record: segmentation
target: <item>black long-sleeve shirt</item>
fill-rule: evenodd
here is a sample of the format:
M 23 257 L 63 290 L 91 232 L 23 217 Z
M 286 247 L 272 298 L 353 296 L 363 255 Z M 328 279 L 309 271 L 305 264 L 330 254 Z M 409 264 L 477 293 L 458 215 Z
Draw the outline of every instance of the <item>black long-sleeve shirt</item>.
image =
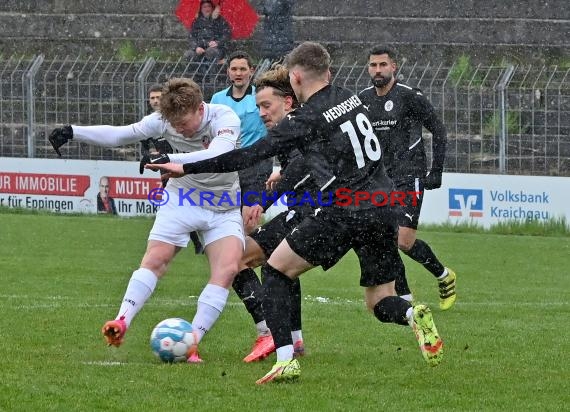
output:
M 364 104 L 368 109 L 370 118 L 376 134 L 379 138 L 382 147 L 384 163 L 389 176 L 397 183 L 416 177 L 424 177 L 428 170 L 427 160 L 422 133 L 422 126 L 432 133 L 432 162 L 431 169 L 442 171 L 445 158 L 446 146 L 446 128 L 435 112 L 433 106 L 419 90 L 400 83 L 396 83 L 385 96 L 378 96 L 374 87 L 372 86 L 360 92 L 359 96 Z

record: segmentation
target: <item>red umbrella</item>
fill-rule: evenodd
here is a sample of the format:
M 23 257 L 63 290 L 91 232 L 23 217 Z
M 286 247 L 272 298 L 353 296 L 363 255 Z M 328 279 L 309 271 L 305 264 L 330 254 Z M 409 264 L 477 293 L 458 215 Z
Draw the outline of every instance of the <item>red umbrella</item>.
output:
M 214 5 L 219 4 L 221 8 L 221 14 L 230 25 L 232 32 L 232 39 L 238 39 L 247 38 L 251 36 L 254 30 L 258 20 L 258 16 L 255 10 L 247 0 L 213 0 Z M 180 0 L 175 12 L 176 15 L 186 28 L 189 30 L 199 10 L 200 0 Z

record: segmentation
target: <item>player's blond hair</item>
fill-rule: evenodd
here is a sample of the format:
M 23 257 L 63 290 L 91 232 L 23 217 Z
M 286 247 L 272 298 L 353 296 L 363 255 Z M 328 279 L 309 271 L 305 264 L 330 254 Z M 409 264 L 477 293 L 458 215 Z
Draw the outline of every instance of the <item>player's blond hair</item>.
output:
M 169 80 L 164 84 L 160 101 L 160 111 L 163 117 L 170 122 L 176 122 L 189 113 L 195 113 L 203 102 L 203 95 L 199 86 L 192 79 L 186 78 L 174 78 Z
M 256 91 L 260 91 L 266 88 L 272 88 L 274 94 L 284 97 L 288 96 L 293 98 L 293 107 L 298 107 L 298 102 L 289 79 L 289 73 L 286 67 L 282 65 L 276 65 L 269 70 L 261 74 L 255 81 Z

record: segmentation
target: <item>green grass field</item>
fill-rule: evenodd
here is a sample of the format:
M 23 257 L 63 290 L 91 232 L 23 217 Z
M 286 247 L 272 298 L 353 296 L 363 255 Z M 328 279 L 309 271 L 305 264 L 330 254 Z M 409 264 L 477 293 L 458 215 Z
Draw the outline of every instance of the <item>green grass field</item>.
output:
M 200 345 L 204 365 L 164 365 L 154 357 L 147 342 L 154 324 L 167 317 L 193 318 L 197 297 L 207 280 L 206 258 L 183 250 L 129 331 L 125 344 L 119 349 L 106 347 L 99 331 L 104 321 L 114 317 L 132 271 L 138 267 L 152 220 L 7 213 L 0 213 L 1 326 L 0 331 L 0 410 L 5 411 L 167 411 L 171 410 L 254 411 L 409 411 L 485 411 L 560 411 L 570 409 L 569 278 L 570 236 L 510 236 L 482 233 L 456 233 L 433 230 L 419 233 L 458 275 L 458 304 L 448 312 L 438 310 L 436 281 L 416 263 L 406 259 L 410 283 L 418 299 L 429 304 L 446 345 L 444 363 L 433 369 L 424 363 L 410 328 L 381 324 L 364 308 L 356 258 L 351 254 L 329 272 L 314 270 L 302 276 L 304 335 L 308 355 L 301 359 L 302 375 L 298 383 L 257 386 L 253 382 L 270 369 L 275 357 L 254 365 L 241 363 L 256 335 L 251 319 L 233 292 L 222 317 Z

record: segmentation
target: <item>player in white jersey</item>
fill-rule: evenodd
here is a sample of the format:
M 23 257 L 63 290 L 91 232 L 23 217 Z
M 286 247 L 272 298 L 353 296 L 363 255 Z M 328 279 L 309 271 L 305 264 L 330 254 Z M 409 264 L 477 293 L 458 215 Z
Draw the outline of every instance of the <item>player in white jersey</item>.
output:
M 160 207 L 149 235 L 147 248 L 139 268 L 133 272 L 116 318 L 105 323 L 101 331 L 109 345 L 120 346 L 126 331 L 135 316 L 153 292 L 158 281 L 165 273 L 169 263 L 180 249 L 187 246 L 190 232 L 197 231 L 203 236 L 206 254 L 210 267 L 210 280 L 198 298 L 197 310 L 192 322 L 196 343 L 209 331 L 223 310 L 244 249 L 243 225 L 239 204 L 239 181 L 237 172 L 227 173 L 207 173 L 170 179 L 165 189 L 169 197 L 169 201 Z M 211 158 L 236 148 L 240 131 L 240 120 L 232 110 L 225 106 L 205 103 L 199 86 L 193 80 L 181 78 L 166 81 L 162 94 L 160 112 L 150 114 L 137 123 L 125 126 L 66 126 L 55 129 L 48 138 L 58 154 L 61 146 L 71 139 L 86 143 L 103 146 L 117 146 L 136 142 L 153 137 L 163 136 L 177 153 L 145 156 L 141 162 L 141 174 L 145 163 L 167 162 L 184 163 Z M 193 363 L 202 361 L 195 345 L 188 360 Z

